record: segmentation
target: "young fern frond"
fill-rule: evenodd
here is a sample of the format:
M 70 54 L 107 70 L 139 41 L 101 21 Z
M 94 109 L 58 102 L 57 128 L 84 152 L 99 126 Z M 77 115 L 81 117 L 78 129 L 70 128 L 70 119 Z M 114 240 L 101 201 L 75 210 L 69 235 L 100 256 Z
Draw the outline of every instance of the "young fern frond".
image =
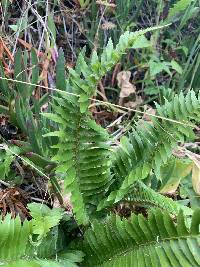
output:
M 114 160 L 112 161 L 112 165 L 115 181 L 115 192 L 111 192 L 107 199 L 109 205 L 122 199 L 127 193 L 130 187 L 137 181 L 146 178 L 152 169 L 157 174 L 159 174 L 160 168 L 171 156 L 173 151 L 177 146 L 179 142 L 183 142 L 187 137 L 194 138 L 193 128 L 196 127 L 191 123 L 200 121 L 200 96 L 196 97 L 194 91 L 189 91 L 185 97 L 182 93 L 180 95 L 176 95 L 171 102 L 166 101 L 163 106 L 156 105 L 157 109 L 157 115 L 168 119 L 168 120 L 156 118 L 152 118 L 152 124 L 146 122 L 142 120 L 139 121 L 133 129 L 128 138 L 124 136 L 121 140 L 120 146 L 114 150 Z M 106 206 L 106 199 L 99 206 Z M 178 121 L 179 123 L 174 122 L 174 120 Z
M 148 218 L 146 218 L 141 215 L 133 215 L 127 220 L 114 215 L 108 218 L 104 223 L 94 222 L 92 229 L 87 231 L 83 243 L 83 251 L 85 254 L 85 261 L 83 266 L 92 267 L 110 267 L 116 266 L 121 267 L 138 266 L 142 267 L 173 266 L 199 266 L 200 264 L 199 244 L 200 234 L 199 230 L 200 220 L 200 211 L 199 209 L 194 212 L 190 227 L 187 226 L 183 214 L 180 212 L 177 218 L 177 222 L 174 222 L 173 220 L 167 212 L 162 212 L 159 210 L 154 210 L 150 212 Z
M 71 193 L 71 199 L 74 213 L 79 224 L 87 224 L 89 221 L 88 208 L 90 204 L 96 206 L 100 198 L 104 197 L 112 181 L 112 177 L 110 173 L 110 153 L 108 143 L 109 137 L 106 131 L 95 123 L 90 117 L 90 113 L 88 110 L 90 99 L 95 93 L 96 87 L 99 81 L 120 59 L 127 49 L 132 47 L 135 41 L 141 36 L 150 31 L 163 28 L 159 26 L 139 31 L 134 33 L 126 32 L 122 35 L 115 49 L 110 39 L 100 58 L 95 51 L 91 58 L 91 62 L 86 63 L 83 52 L 79 55 L 75 69 L 69 68 L 69 78 L 67 81 L 67 91 L 80 96 L 78 97 L 61 93 L 60 98 L 55 98 L 53 107 L 56 114 L 44 114 L 49 118 L 61 124 L 58 132 L 48 134 L 59 136 L 59 144 L 54 148 L 58 148 L 58 155 L 53 159 L 58 161 L 59 165 L 57 169 L 58 173 L 64 174 L 66 190 Z

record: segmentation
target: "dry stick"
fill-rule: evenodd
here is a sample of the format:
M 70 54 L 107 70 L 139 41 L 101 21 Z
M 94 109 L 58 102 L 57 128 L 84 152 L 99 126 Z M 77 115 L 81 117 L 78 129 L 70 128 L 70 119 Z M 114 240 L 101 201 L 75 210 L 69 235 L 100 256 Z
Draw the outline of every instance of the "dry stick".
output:
M 153 117 L 171 122 L 182 125 L 187 126 L 194 128 L 196 127 L 195 125 L 186 123 L 172 119 L 157 115 L 146 112 L 145 112 L 130 108 L 115 104 L 111 103 L 96 99 L 90 98 L 89 99 L 91 100 L 101 104 L 105 106 L 108 106 L 124 110 L 133 112 L 144 115 L 148 115 L 151 117 Z M 41 88 L 53 91 L 59 92 L 62 94 L 70 95 L 78 97 L 80 97 L 80 95 L 75 93 L 67 92 L 56 88 L 52 88 L 45 86 L 31 83 L 17 80 L 0 76 L 0 80 L 4 80 L 18 83 L 35 86 L 40 86 Z

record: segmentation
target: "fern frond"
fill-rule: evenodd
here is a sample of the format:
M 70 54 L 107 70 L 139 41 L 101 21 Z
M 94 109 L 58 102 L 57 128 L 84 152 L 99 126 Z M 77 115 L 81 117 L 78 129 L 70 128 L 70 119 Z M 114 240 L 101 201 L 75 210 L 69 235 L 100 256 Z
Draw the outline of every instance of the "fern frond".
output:
M 63 249 L 63 239 L 61 234 L 59 233 L 56 234 L 56 227 L 51 230 L 48 234 L 43 240 L 42 243 L 37 246 L 32 243 L 31 238 L 34 234 L 33 233 L 34 226 L 32 221 L 25 220 L 22 225 L 19 217 L 12 219 L 10 215 L 8 214 L 3 221 L 0 221 L 0 258 L 3 262 L 3 260 L 8 260 L 21 259 L 26 256 L 33 257 L 37 255 L 41 257 L 49 257 L 55 255 L 59 250 Z M 56 244 L 56 249 L 54 248 Z
M 7 267 L 52 267 L 76 267 L 80 266 L 77 264 L 80 262 L 82 262 L 84 254 L 80 251 L 68 251 L 67 253 L 59 254 L 57 255 L 57 259 L 54 260 L 50 259 L 38 259 L 40 258 L 34 259 L 23 259 L 12 261 L 7 262 L 0 266 Z M 1 260 L 0 262 L 1 264 Z
M 138 181 L 133 187 L 132 193 L 128 195 L 127 199 L 133 204 L 145 206 L 150 208 L 154 207 L 159 208 L 168 212 L 172 214 L 177 215 L 181 209 L 183 211 L 184 215 L 191 215 L 193 211 L 189 208 L 185 206 L 179 204 L 175 201 L 158 193 L 140 181 Z
M 163 106 L 156 105 L 157 109 L 157 114 L 162 117 L 166 118 L 169 120 L 154 118 L 152 120 L 152 124 L 146 122 L 141 120 L 137 123 L 135 127 L 129 135 L 129 138 L 123 137 L 121 140 L 120 146 L 114 150 L 113 162 L 112 166 L 115 177 L 115 181 L 117 193 L 115 191 L 115 200 L 120 199 L 124 196 L 132 185 L 138 180 L 145 179 L 152 169 L 157 174 L 159 174 L 160 168 L 171 157 L 173 150 L 178 144 L 178 142 L 183 142 L 187 137 L 194 138 L 193 128 L 196 127 L 191 123 L 200 121 L 200 96 L 196 97 L 194 91 L 189 91 L 185 97 L 182 93 L 174 97 L 173 101 L 169 102 L 167 100 Z M 114 199 L 113 192 L 107 198 L 108 202 Z M 179 123 L 174 122 L 176 119 Z
M 4 220 L 0 222 L 0 259 L 3 260 L 16 259 L 20 258 L 25 255 L 26 249 L 29 242 L 29 236 L 31 232 L 31 227 L 30 223 L 26 220 L 21 226 L 21 221 L 19 217 L 15 219 L 11 219 L 11 215 L 7 215 Z
M 156 105 L 157 109 L 157 113 L 160 117 L 167 118 L 168 120 L 153 118 L 151 124 L 142 120 L 139 121 L 128 137 L 123 137 L 121 140 L 120 146 L 114 150 L 113 162 L 112 166 L 115 180 L 115 189 L 109 194 L 107 198 L 102 200 L 98 207 L 98 211 L 121 200 L 132 190 L 134 186 L 138 186 L 137 181 L 146 178 L 150 173 L 152 169 L 158 175 L 160 171 L 160 167 L 166 163 L 171 156 L 173 149 L 177 146 L 178 142 L 183 142 L 187 138 L 194 138 L 193 127 L 195 126 L 191 123 L 200 121 L 200 96 L 196 97 L 194 91 L 189 91 L 185 97 L 182 92 L 180 95 L 176 95 L 170 103 L 167 99 L 163 106 Z M 162 208 L 162 197 L 164 202 L 168 203 L 168 199 L 161 196 L 160 203 L 157 202 L 157 193 L 148 195 L 148 192 L 146 196 L 150 197 L 148 201 L 153 204 Z M 172 210 L 168 204 L 165 207 L 169 212 L 176 213 L 180 207 L 174 203 Z M 141 198 L 144 196 L 142 192 L 138 191 Z M 178 121 L 180 123 L 175 123 L 174 121 Z M 146 188 L 147 191 L 152 190 L 147 188 Z
M 122 35 L 115 49 L 110 39 L 100 58 L 98 56 L 96 52 L 94 52 L 89 63 L 86 62 L 83 51 L 79 55 L 75 69 L 69 68 L 69 78 L 67 82 L 68 85 L 67 90 L 72 93 L 80 95 L 80 97 L 69 95 L 62 93 L 60 98 L 55 98 L 53 107 L 56 114 L 46 114 L 47 117 L 59 123 L 60 125 L 59 131 L 51 134 L 59 136 L 59 144 L 54 148 L 58 148 L 58 155 L 53 159 L 58 161 L 59 165 L 57 169 L 57 173 L 64 174 L 65 184 L 66 190 L 71 193 L 71 199 L 74 213 L 79 224 L 87 224 L 89 220 L 88 209 L 87 207 L 91 204 L 97 206 L 99 199 L 103 197 L 112 182 L 112 177 L 110 173 L 110 147 L 107 145 L 109 137 L 106 131 L 95 123 L 90 117 L 88 109 L 90 98 L 94 95 L 98 81 L 118 62 L 127 49 L 132 47 L 135 41 L 141 36 L 148 32 L 162 28 L 162 26 L 154 27 L 139 31 L 134 33 L 126 32 Z
M 148 32 L 159 30 L 169 25 L 164 26 L 159 26 L 151 27 L 137 31 L 133 32 L 126 31 L 124 34 L 122 34 L 115 49 L 113 46 L 112 40 L 110 39 L 101 56 L 99 57 L 95 50 L 91 57 L 91 61 L 87 65 L 84 55 L 84 51 L 80 53 L 78 58 L 75 70 L 69 67 L 69 85 L 74 89 L 68 89 L 72 92 L 81 95 L 81 97 L 85 96 L 85 102 L 89 102 L 88 101 L 87 97 L 91 97 L 95 94 L 96 90 L 96 86 L 100 79 L 116 65 L 121 58 L 123 54 L 125 54 L 127 49 L 132 48 L 137 39 Z M 86 110 L 84 108 L 83 112 Z
M 89 219 L 87 214 L 86 205 L 92 204 L 93 205 L 98 202 L 98 198 L 105 193 L 111 182 L 109 153 L 109 147 L 107 144 L 109 137 L 106 131 L 95 123 L 95 121 L 91 120 L 88 113 L 82 114 L 76 110 L 78 107 L 72 104 L 69 99 L 61 99 L 57 98 L 55 99 L 59 106 L 54 105 L 54 109 L 57 114 L 53 114 L 54 116 L 46 114 L 46 116 L 60 123 L 60 130 L 50 134 L 57 135 L 60 139 L 59 144 L 53 147 L 58 148 L 58 153 L 53 159 L 59 162 L 59 165 L 56 170 L 57 173 L 64 174 L 65 185 L 66 191 L 71 192 L 71 200 L 76 218 L 79 223 L 87 224 Z
M 147 219 L 140 215 L 132 215 L 129 220 L 125 219 L 121 220 L 121 218 L 117 216 L 112 216 L 103 223 L 95 222 L 92 229 L 87 231 L 83 243 L 83 252 L 86 254 L 85 259 L 84 266 L 91 267 L 99 266 L 103 267 L 116 266 L 120 267 L 139 266 L 143 267 L 172 266 L 199 266 L 200 264 L 199 242 L 200 238 L 199 226 L 200 222 L 200 211 L 199 209 L 194 212 L 190 227 L 188 228 L 182 213 L 180 212 L 175 223 L 168 213 L 157 210 L 151 211 Z
M 99 204 L 98 206 L 98 210 L 102 210 L 104 208 L 112 206 L 117 203 L 122 199 L 126 200 L 131 204 L 138 206 L 142 206 L 148 208 L 156 207 L 166 211 L 172 214 L 177 215 L 180 210 L 183 210 L 184 215 L 191 215 L 193 211 L 189 208 L 181 205 L 171 199 L 160 194 L 155 191 L 140 181 L 137 181 L 128 188 L 127 187 L 126 191 L 118 190 L 112 192 L 107 199 L 103 199 Z

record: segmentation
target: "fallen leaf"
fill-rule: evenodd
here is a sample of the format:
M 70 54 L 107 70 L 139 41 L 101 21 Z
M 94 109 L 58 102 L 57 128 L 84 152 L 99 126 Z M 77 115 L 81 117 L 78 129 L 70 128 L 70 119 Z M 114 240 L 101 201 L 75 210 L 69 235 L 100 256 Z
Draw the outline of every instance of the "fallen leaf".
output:
M 121 89 L 119 97 L 120 97 L 119 102 L 119 104 L 122 104 L 123 102 L 123 98 L 129 97 L 131 94 L 135 94 L 136 88 L 132 83 L 130 83 L 131 72 L 129 71 L 122 71 L 118 73 L 117 76 L 118 85 Z
M 103 30 L 107 30 L 112 29 L 116 27 L 116 24 L 115 24 L 111 22 L 107 21 L 101 25 L 101 27 Z
M 33 49 L 32 48 L 32 45 L 28 43 L 22 39 L 19 38 L 16 40 L 26 48 L 29 50 Z
M 193 188 L 196 193 L 196 194 L 200 195 L 200 155 L 194 153 L 190 151 L 186 151 L 186 155 L 193 161 L 192 176 L 192 182 Z
M 154 109 L 150 106 L 146 106 L 146 109 L 144 114 L 142 118 L 144 118 L 142 119 L 148 122 L 151 122 L 151 118 L 152 116 L 150 115 L 155 115 L 156 114 L 156 110 Z
M 160 174 L 160 176 L 158 177 L 162 182 L 160 189 L 159 188 L 160 193 L 167 194 L 174 194 L 176 191 L 178 187 L 181 180 L 182 179 L 186 177 L 191 171 L 193 166 L 193 163 L 189 160 L 174 158 L 170 159 L 165 165 L 161 167 Z
M 185 155 L 189 157 L 198 167 L 200 170 L 200 155 L 199 155 L 188 150 L 186 150 L 185 153 Z
M 142 97 L 140 96 L 136 96 L 136 100 L 134 101 L 129 101 L 123 105 L 125 106 L 125 107 L 133 109 L 139 106 L 143 103 Z

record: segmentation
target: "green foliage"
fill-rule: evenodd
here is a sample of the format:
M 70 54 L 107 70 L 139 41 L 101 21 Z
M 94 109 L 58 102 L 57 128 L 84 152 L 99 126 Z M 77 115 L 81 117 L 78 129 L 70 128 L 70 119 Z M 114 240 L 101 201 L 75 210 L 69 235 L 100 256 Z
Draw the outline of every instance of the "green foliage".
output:
M 84 266 L 100 266 L 104 267 L 113 266 L 142 266 L 194 266 L 198 266 L 200 263 L 199 245 L 198 245 L 200 234 L 199 230 L 200 218 L 200 210 L 196 210 L 193 216 L 190 228 L 185 221 L 182 213 L 179 213 L 176 224 L 168 213 L 157 210 L 151 212 L 147 219 L 141 215 L 132 215 L 129 220 L 123 219 L 117 216 L 110 216 L 104 223 L 94 222 L 92 228 L 86 232 L 84 241 L 83 242 L 83 250 L 86 255 L 85 258 Z
M 55 99 L 60 106 L 55 106 L 54 109 L 59 116 L 54 114 L 44 115 L 62 124 L 59 131 L 52 133 L 52 135 L 57 135 L 60 139 L 59 144 L 53 147 L 59 149 L 58 154 L 53 159 L 60 162 L 57 168 L 57 173 L 64 173 L 65 185 L 67 191 L 72 193 L 71 199 L 76 217 L 77 221 L 80 223 L 87 223 L 88 219 L 85 209 L 85 204 L 95 204 L 99 197 L 104 193 L 110 182 L 111 177 L 109 177 L 109 158 L 108 147 L 106 144 L 108 136 L 105 130 L 104 130 L 88 117 L 90 116 L 86 113 L 83 115 L 77 112 L 77 105 L 70 104 L 69 99 Z M 70 118 L 74 118 L 72 123 Z
M 51 210 L 46 206 L 33 203 L 29 205 L 33 218 L 30 222 L 26 220 L 22 223 L 19 217 L 12 219 L 10 215 L 7 215 L 4 219 L 0 221 L 0 263 L 7 267 L 18 266 L 33 266 L 43 267 L 48 266 L 63 267 L 67 266 L 72 267 L 78 266 L 74 263 L 82 261 L 83 253 L 76 251 L 63 251 L 66 247 L 63 232 L 58 226 L 59 222 L 62 217 L 62 211 L 58 209 Z M 62 251 L 61 255 L 58 253 Z M 45 259 L 49 258 L 49 260 Z
M 6 80 L 0 80 L 0 92 L 3 99 L 4 104 L 1 109 L 3 114 L 10 117 L 10 122 L 18 128 L 27 136 L 27 140 L 29 143 L 29 150 L 26 152 L 32 152 L 37 154 L 43 157 L 48 159 L 49 154 L 50 150 L 47 148 L 54 143 L 50 138 L 45 139 L 41 136 L 46 133 L 47 128 L 49 128 L 49 122 L 45 118 L 40 115 L 41 107 L 48 102 L 49 98 L 49 93 L 44 94 L 38 101 L 32 94 L 36 87 L 36 86 L 39 81 L 39 62 L 35 50 L 31 50 L 30 60 L 28 59 L 28 55 L 26 51 L 24 53 L 20 48 L 15 55 L 14 74 L 14 79 L 21 82 L 16 82 L 14 87 Z M 1 77 L 5 78 L 4 70 L 0 64 L 0 73 Z M 30 72 L 27 71 L 28 67 L 28 64 L 31 64 Z
M 64 90 L 64 91 L 66 90 L 66 86 L 65 71 L 65 62 L 64 53 L 62 49 L 60 49 L 59 52 L 58 58 L 56 66 L 56 88 L 60 90 Z
M 113 171 L 115 175 L 115 184 L 118 189 L 114 192 L 111 192 L 107 200 L 108 202 L 113 201 L 115 202 L 121 200 L 127 193 L 129 189 L 137 180 L 146 178 L 152 169 L 158 177 L 160 174 L 160 167 L 167 162 L 171 156 L 173 151 L 177 146 L 178 142 L 182 142 L 188 138 L 193 138 L 194 134 L 192 129 L 195 126 L 190 123 L 194 121 L 199 122 L 200 118 L 200 112 L 199 108 L 200 102 L 200 97 L 196 97 L 194 92 L 190 91 L 185 97 L 182 93 L 174 97 L 173 101 L 170 102 L 166 100 L 165 104 L 161 106 L 157 104 L 157 113 L 161 118 L 152 118 L 152 124 L 146 122 L 142 120 L 138 121 L 129 136 L 129 138 L 125 137 L 121 138 L 121 144 L 114 151 L 112 165 Z M 165 118 L 170 120 L 163 119 Z
M 175 16 L 186 9 L 193 1 L 194 3 L 194 0 L 179 0 L 173 5 L 172 9 L 171 7 L 168 14 L 168 18 L 171 18 Z
M 191 209 L 182 205 L 179 204 L 171 199 L 164 196 L 154 191 L 154 190 L 147 186 L 143 183 L 139 181 L 138 182 L 132 183 L 126 190 L 122 190 L 121 188 L 117 191 L 112 191 L 110 195 L 109 195 L 107 199 L 102 200 L 98 206 L 98 210 L 100 210 L 106 207 L 113 207 L 113 204 L 115 204 L 119 202 L 119 201 L 123 199 L 127 200 L 130 204 L 131 205 L 135 205 L 144 207 L 149 208 L 156 207 L 169 212 L 175 215 L 181 210 L 183 210 L 184 214 L 187 215 L 191 215 L 192 213 Z
M 32 224 L 32 228 L 33 234 L 38 235 L 38 238 L 36 239 L 40 240 L 47 235 L 51 228 L 59 224 L 59 223 L 63 216 L 63 211 L 60 209 L 51 209 L 47 206 L 42 204 L 32 203 L 31 203 L 27 205 L 33 217 Z
M 31 50 L 30 59 L 27 52 L 18 51 L 15 56 L 14 78 L 23 83 L 16 83 L 12 89 L 7 80 L 0 80 L 1 102 L 0 110 L 4 114 L 10 116 L 11 121 L 18 127 L 27 138 L 27 142 L 18 140 L 18 144 L 23 147 L 15 152 L 29 163 L 46 173 L 47 167 L 51 169 L 55 166 L 56 176 L 64 180 L 65 193 L 70 193 L 70 199 L 75 217 L 63 216 L 63 209 L 51 209 L 44 205 L 30 203 L 28 207 L 33 217 L 30 221 L 21 222 L 19 218 L 13 219 L 8 215 L 0 223 L 0 264 L 7 267 L 24 266 L 53 266 L 57 267 L 66 266 L 74 267 L 83 260 L 83 253 L 79 251 L 70 251 L 67 246 L 73 237 L 78 241 L 79 247 L 86 255 L 83 266 L 200 266 L 199 252 L 199 237 L 200 210 L 193 211 L 187 206 L 189 199 L 182 201 L 183 205 L 159 193 L 167 193 L 179 185 L 182 198 L 197 197 L 189 185 L 184 189 L 184 177 L 190 173 L 190 164 L 176 158 L 173 153 L 179 144 L 195 138 L 194 127 L 200 120 L 200 95 L 189 89 L 178 94 L 172 89 L 177 83 L 181 91 L 188 78 L 189 88 L 198 83 L 197 75 L 199 67 L 199 36 L 196 40 L 189 55 L 187 45 L 177 48 L 176 41 L 178 35 L 174 29 L 171 39 L 165 40 L 163 32 L 161 38 L 167 42 L 158 49 L 158 33 L 154 34 L 149 41 L 144 34 L 163 28 L 163 26 L 157 26 L 134 32 L 125 31 L 121 36 L 116 46 L 110 40 L 100 56 L 96 46 L 90 59 L 86 58 L 87 46 L 78 56 L 75 68 L 68 68 L 69 74 L 67 80 L 65 74 L 65 61 L 64 52 L 60 50 L 56 65 L 56 87 L 61 90 L 52 94 L 52 106 L 41 116 L 41 108 L 48 102 L 49 92 L 37 100 L 33 94 L 39 79 L 39 62 L 35 50 Z M 149 82 L 160 96 L 160 105 L 156 104 L 156 116 L 152 116 L 150 120 L 139 119 L 129 127 L 129 133 L 120 139 L 120 144 L 113 146 L 112 136 L 92 119 L 90 108 L 90 102 L 95 95 L 98 82 L 123 59 L 128 49 L 138 49 L 139 61 L 136 72 L 144 74 L 144 82 L 139 84 L 146 86 L 149 73 Z M 197 10 L 195 1 L 179 0 L 173 6 L 164 20 L 164 2 L 152 1 L 157 13 L 157 25 L 161 21 L 178 21 L 180 12 L 185 12 L 179 23 L 175 24 L 166 32 L 169 36 L 172 29 L 178 27 L 178 33 Z M 106 7 L 102 14 L 102 10 L 97 7 L 97 12 L 106 17 L 106 12 L 115 14 L 119 24 L 125 29 L 137 26 L 137 22 L 133 22 L 139 15 L 144 1 L 128 1 L 122 13 L 123 1 L 117 0 L 117 8 L 113 11 Z M 127 219 L 122 219 L 118 216 L 104 217 L 123 202 L 131 206 L 144 207 L 149 218 L 133 214 Z M 12 162 L 17 159 L 8 149 L 0 153 L 0 179 L 4 180 L 9 176 Z M 55 46 L 56 30 L 52 11 L 48 18 L 48 38 L 51 37 L 51 48 Z M 181 55 L 170 56 L 169 51 L 183 50 L 186 63 Z M 97 18 L 94 23 L 94 36 L 99 30 L 100 24 Z M 90 0 L 78 1 L 82 8 L 88 7 Z M 86 229 L 84 240 L 80 241 L 79 234 Z M 60 192 L 55 176 L 51 181 L 55 181 L 56 192 Z M 127 17 L 133 8 L 132 19 L 125 22 Z M 24 30 L 18 25 L 12 29 L 20 32 Z M 2 65 L 0 65 L 0 76 L 5 77 Z M 62 226 L 66 220 L 70 222 L 64 229 Z M 96 2 L 91 0 L 91 12 Z M 112 31 L 114 38 L 121 33 Z M 27 71 L 30 62 L 32 66 L 31 71 Z M 159 80 L 162 74 L 166 75 L 163 80 Z M 27 25 L 26 16 L 22 24 Z M 71 229 L 78 231 L 77 237 Z M 67 230 L 71 234 L 65 239 Z M 98 222 L 93 222 L 93 218 L 98 218 Z M 109 35 L 104 31 L 104 37 Z M 192 208 L 194 201 L 190 200 Z M 177 78 L 176 84 L 172 82 Z M 145 2 L 145 7 L 150 4 Z M 142 48 L 146 49 L 146 55 Z M 52 160 L 48 159 L 53 155 Z
M 80 97 L 63 93 L 61 94 L 62 98 L 54 97 L 54 101 L 53 108 L 56 114 L 43 114 L 48 118 L 60 124 L 60 130 L 45 136 L 59 136 L 59 144 L 53 147 L 59 149 L 57 155 L 53 159 L 58 161 L 59 165 L 57 169 L 57 173 L 63 173 L 64 175 L 66 190 L 72 194 L 71 200 L 73 205 L 73 210 L 79 223 L 87 224 L 89 220 L 86 205 L 97 205 L 98 201 L 103 197 L 112 181 L 112 177 L 110 174 L 110 155 L 108 143 L 109 137 L 106 131 L 90 119 L 90 114 L 88 111 L 89 100 L 95 93 L 96 86 L 98 82 L 120 59 L 127 49 L 133 47 L 136 41 L 147 32 L 161 28 L 159 27 L 148 28 L 134 33 L 126 32 L 122 35 L 115 49 L 110 39 L 100 58 L 100 60 L 96 52 L 93 53 L 89 64 L 87 64 L 84 58 L 84 51 L 79 55 L 75 69 L 69 68 L 68 92 L 73 94 L 80 95 Z
M 199 122 L 200 118 L 200 112 L 199 107 L 200 101 L 200 97 L 196 97 L 194 92 L 190 91 L 185 97 L 182 93 L 180 95 L 176 95 L 172 101 L 170 102 L 166 100 L 165 104 L 161 106 L 157 104 L 157 114 L 161 118 L 151 118 L 152 124 L 146 122 L 141 120 L 138 121 L 129 136 L 129 138 L 125 137 L 122 138 L 120 146 L 114 151 L 114 158 L 113 163 L 115 171 L 119 180 L 122 180 L 139 167 L 146 166 L 149 164 L 153 167 L 155 173 L 159 174 L 159 171 L 162 164 L 165 164 L 172 154 L 173 149 L 176 147 L 178 142 L 182 142 L 188 138 L 194 138 L 194 133 L 192 129 L 196 126 L 191 123 L 194 121 Z M 134 180 L 134 174 L 130 179 Z M 140 177 L 144 179 L 148 173 L 144 177 Z M 127 183 L 125 179 L 123 182 Z M 136 174 L 138 176 L 137 171 Z
M 7 178 L 10 171 L 10 166 L 15 157 L 10 151 L 0 151 L 0 178 L 1 180 L 5 180 Z

